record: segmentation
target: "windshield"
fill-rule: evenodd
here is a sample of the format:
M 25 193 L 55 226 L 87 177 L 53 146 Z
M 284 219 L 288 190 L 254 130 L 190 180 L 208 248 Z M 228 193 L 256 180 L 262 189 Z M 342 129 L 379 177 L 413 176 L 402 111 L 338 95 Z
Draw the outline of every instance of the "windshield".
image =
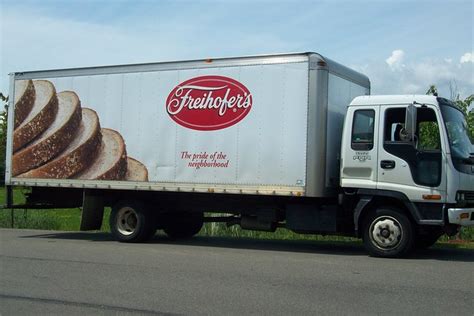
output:
M 474 154 L 474 147 L 472 139 L 470 139 L 466 118 L 461 111 L 449 105 L 444 105 L 442 104 L 441 108 L 447 131 L 448 135 L 452 158 L 456 159 L 469 161 Z

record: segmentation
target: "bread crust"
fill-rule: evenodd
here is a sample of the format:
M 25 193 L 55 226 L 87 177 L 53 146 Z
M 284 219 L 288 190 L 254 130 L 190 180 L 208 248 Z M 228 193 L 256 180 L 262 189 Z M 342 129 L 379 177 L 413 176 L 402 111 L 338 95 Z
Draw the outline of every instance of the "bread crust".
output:
M 139 161 L 131 157 L 127 157 L 127 171 L 124 180 L 129 181 L 140 181 L 147 182 L 148 180 L 148 171 L 145 165 Z
M 127 159 L 126 146 L 122 136 L 116 130 L 105 128 L 101 128 L 102 137 L 104 137 L 104 133 L 106 133 L 117 139 L 119 146 L 119 154 L 114 163 L 105 171 L 101 173 L 98 173 L 90 177 L 83 176 L 91 170 L 89 169 L 94 167 L 94 162 L 92 162 L 90 166 L 72 178 L 78 179 L 89 180 L 123 180 L 125 177 L 127 169 Z M 100 155 L 105 155 L 104 148 L 104 142 L 103 140 L 99 150 L 99 152 L 94 159 L 98 159 Z
M 69 95 L 72 99 L 72 104 L 67 104 L 59 103 L 58 107 L 66 107 L 73 106 L 74 110 L 54 133 L 43 139 L 39 136 L 39 142 L 34 142 L 14 154 L 12 158 L 12 175 L 16 176 L 42 165 L 55 157 L 67 147 L 70 142 L 76 135 L 82 118 L 82 114 L 79 99 L 75 93 L 70 91 L 60 92 L 58 100 L 62 100 L 61 95 Z
M 59 155 L 58 157 L 42 166 L 41 166 L 26 173 L 19 175 L 19 177 L 26 178 L 49 178 L 60 179 L 69 178 L 73 176 L 89 166 L 91 162 L 91 157 L 96 157 L 99 151 L 101 142 L 100 122 L 96 112 L 94 110 L 86 108 L 82 108 L 82 116 L 83 118 L 88 116 L 87 112 L 95 117 L 95 123 L 93 127 L 93 131 L 88 139 L 71 152 L 63 156 Z M 76 135 L 76 137 L 80 137 L 80 135 Z
M 18 96 L 15 96 L 16 100 L 15 100 L 14 123 L 14 130 L 23 122 L 30 112 L 34 104 L 35 100 L 35 89 L 32 80 L 22 80 L 22 84 L 26 84 L 26 87 L 22 94 Z
M 51 90 L 51 94 L 45 104 L 39 106 L 42 106 L 41 110 L 30 120 L 17 128 L 13 134 L 13 152 L 16 152 L 34 139 L 47 129 L 52 123 L 56 116 L 58 108 L 58 102 L 55 89 L 52 83 L 46 80 L 39 80 L 32 83 L 44 84 Z M 39 94 L 35 85 L 35 95 Z

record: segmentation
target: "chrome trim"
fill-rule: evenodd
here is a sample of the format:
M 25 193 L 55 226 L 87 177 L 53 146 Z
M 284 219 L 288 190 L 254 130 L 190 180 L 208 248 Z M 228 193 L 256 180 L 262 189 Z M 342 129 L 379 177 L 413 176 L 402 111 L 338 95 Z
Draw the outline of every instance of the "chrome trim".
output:
M 14 109 L 15 87 L 14 83 L 16 78 L 14 74 L 10 74 L 10 78 L 9 79 L 10 83 L 9 92 L 8 111 L 7 134 L 6 154 L 5 177 L 5 184 L 10 186 L 11 182 L 11 170 L 12 166 L 13 144 L 14 118 Z
M 448 220 L 450 224 L 455 224 L 463 226 L 474 226 L 474 220 L 472 220 L 474 211 L 474 208 L 448 208 Z M 460 217 L 461 213 L 467 213 L 469 214 L 467 219 L 461 219 Z
M 294 54 L 266 55 L 256 56 L 237 57 L 225 58 L 209 58 L 193 60 L 175 61 L 149 63 L 131 64 L 103 66 L 63 69 L 43 70 L 14 73 L 17 79 L 29 79 L 54 78 L 72 76 L 84 76 L 138 72 L 168 71 L 173 70 L 195 69 L 204 68 L 217 68 L 237 66 L 271 64 L 308 62 L 308 53 L 296 53 Z
M 307 196 L 316 197 L 325 197 L 325 178 L 326 154 L 325 150 L 326 146 L 326 133 L 321 133 L 321 131 L 326 131 L 328 88 L 328 71 L 324 69 L 309 70 L 308 111 L 307 125 L 306 182 L 306 192 Z M 314 162 L 318 162 L 316 165 Z
M 59 187 L 68 188 L 112 189 L 115 190 L 136 190 L 151 191 L 184 192 L 209 193 L 242 194 L 257 195 L 305 196 L 305 186 L 277 186 L 270 185 L 266 186 L 258 185 L 216 184 L 205 184 L 158 182 L 110 181 L 87 180 L 67 179 L 40 179 L 12 178 L 11 184 L 19 186 Z

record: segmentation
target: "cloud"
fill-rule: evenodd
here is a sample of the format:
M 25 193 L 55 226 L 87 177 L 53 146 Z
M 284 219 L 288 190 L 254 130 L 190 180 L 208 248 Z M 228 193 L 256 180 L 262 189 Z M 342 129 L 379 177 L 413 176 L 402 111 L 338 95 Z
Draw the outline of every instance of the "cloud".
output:
M 179 18 L 158 19 L 152 14 L 142 16 L 136 12 L 128 14 L 106 21 L 62 14 L 56 16 L 34 6 L 0 6 L 0 25 L 3 29 L 0 35 L 0 91 L 8 91 L 9 80 L 7 76 L 9 72 L 94 66 L 153 62 L 157 61 L 178 60 L 258 54 L 269 52 L 289 51 L 288 47 L 300 46 L 293 37 L 286 39 L 269 29 L 257 29 L 252 32 L 245 31 L 252 26 L 226 27 L 219 27 L 223 21 L 220 13 L 229 11 L 225 5 L 217 6 L 215 14 L 196 14 L 202 11 L 202 4 L 197 4 L 187 11 L 179 11 Z M 144 7 L 147 2 L 141 2 Z M 162 15 L 165 12 L 156 12 Z
M 473 93 L 473 60 L 474 52 L 466 53 L 461 57 L 459 52 L 449 53 L 437 59 L 432 58 L 412 59 L 421 45 L 410 45 L 399 39 L 394 41 L 406 50 L 398 48 L 385 56 L 377 52 L 384 47 L 379 42 L 363 45 L 365 50 L 357 50 L 354 43 L 365 39 L 356 37 L 356 42 L 332 40 L 336 35 L 330 32 L 312 32 L 310 36 L 302 31 L 301 15 L 286 17 L 287 7 L 268 9 L 267 4 L 260 4 L 249 19 L 260 21 L 260 12 L 269 13 L 264 17 L 268 23 L 242 23 L 233 17 L 238 13 L 247 13 L 247 8 L 236 1 L 230 11 L 227 2 L 217 2 L 212 11 L 203 13 L 203 3 L 170 6 L 160 5 L 145 11 L 148 1 L 138 1 L 142 7 L 128 6 L 118 14 L 111 8 L 94 2 L 85 1 L 77 4 L 77 8 L 52 6 L 41 9 L 33 5 L 0 5 L 0 91 L 8 94 L 8 80 L 7 73 L 15 71 L 66 68 L 100 65 L 139 63 L 146 62 L 260 54 L 275 52 L 315 50 L 345 64 L 350 61 L 353 68 L 367 75 L 372 82 L 372 93 L 425 93 L 431 83 L 437 85 L 442 95 L 449 97 L 449 83 L 455 80 L 461 96 Z M 94 5 L 99 14 L 94 13 L 92 18 L 70 10 L 81 8 L 85 3 Z M 313 23 L 315 13 L 324 18 L 319 7 L 306 13 L 304 21 Z M 434 45 L 431 49 L 434 55 L 443 50 Z M 281 24 L 275 16 L 285 16 L 285 24 Z M 361 62 L 362 58 L 369 58 L 364 66 Z M 471 51 L 469 47 L 462 48 L 461 52 Z M 386 39 L 386 34 L 382 31 L 380 36 Z M 52 13 L 53 7 L 61 12 Z M 117 0 L 118 5 L 126 3 Z M 426 56 L 432 53 L 423 51 Z M 347 35 L 340 33 L 341 38 Z
M 425 94 L 431 84 L 437 86 L 440 96 L 451 98 L 458 94 L 461 98 L 466 97 L 474 92 L 472 87 L 474 86 L 473 65 L 471 62 L 463 62 L 455 63 L 451 57 L 441 58 L 433 58 L 411 59 L 409 52 L 404 52 L 400 50 L 395 50 L 384 62 L 380 61 L 384 59 L 373 60 L 363 65 L 352 65 L 353 68 L 367 75 L 370 79 L 372 85 L 371 94 Z M 398 51 L 402 53 L 395 53 Z
M 397 70 L 401 69 L 404 65 L 402 64 L 405 54 L 403 50 L 399 49 L 393 51 L 390 57 L 389 57 L 385 60 L 386 62 L 392 70 Z
M 461 64 L 466 63 L 474 63 L 474 52 L 466 52 L 462 57 L 461 55 L 460 62 Z

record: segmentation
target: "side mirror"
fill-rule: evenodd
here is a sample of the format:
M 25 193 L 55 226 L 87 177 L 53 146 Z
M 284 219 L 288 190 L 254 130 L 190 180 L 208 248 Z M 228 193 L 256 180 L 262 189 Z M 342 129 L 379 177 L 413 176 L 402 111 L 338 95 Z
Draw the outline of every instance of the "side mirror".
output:
M 417 109 L 413 104 L 409 104 L 406 110 L 405 125 L 404 129 L 403 134 L 404 141 L 413 142 L 414 142 L 415 138 L 416 127 L 417 115 Z

